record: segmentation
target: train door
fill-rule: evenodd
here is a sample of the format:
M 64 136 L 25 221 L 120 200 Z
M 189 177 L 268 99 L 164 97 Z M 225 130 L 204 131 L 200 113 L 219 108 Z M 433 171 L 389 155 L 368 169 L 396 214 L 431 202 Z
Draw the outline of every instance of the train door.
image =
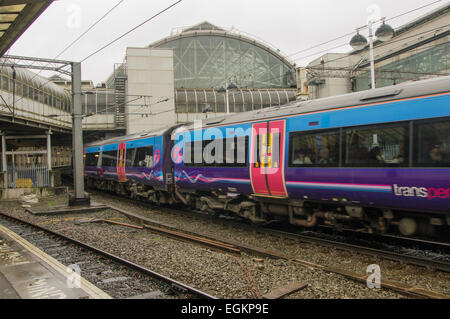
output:
M 120 145 L 119 143 L 118 153 L 117 168 L 117 172 L 119 181 L 127 181 L 125 169 L 126 151 L 126 143 L 121 143 Z
M 284 161 L 286 137 L 286 120 L 279 120 L 253 124 L 251 147 L 250 173 L 252 186 L 255 195 L 266 196 L 287 197 L 287 192 L 284 177 Z

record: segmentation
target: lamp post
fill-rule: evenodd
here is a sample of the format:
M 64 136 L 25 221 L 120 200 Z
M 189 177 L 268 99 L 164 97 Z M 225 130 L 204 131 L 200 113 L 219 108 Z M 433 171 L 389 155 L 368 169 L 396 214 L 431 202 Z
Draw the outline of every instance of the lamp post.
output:
M 370 21 L 368 25 L 369 31 L 369 48 L 370 52 L 371 74 L 371 88 L 374 89 L 376 88 L 375 70 L 374 49 L 373 42 L 374 44 L 373 35 L 373 25 L 377 22 L 382 21 L 382 25 L 376 30 L 375 35 L 377 39 L 383 42 L 388 41 L 394 36 L 394 32 L 393 28 L 385 23 L 385 18 L 377 21 Z M 364 49 L 367 45 L 367 39 L 363 35 L 359 34 L 359 31 L 367 26 L 365 26 L 357 29 L 357 33 L 351 40 L 349 44 L 354 49 L 358 51 Z

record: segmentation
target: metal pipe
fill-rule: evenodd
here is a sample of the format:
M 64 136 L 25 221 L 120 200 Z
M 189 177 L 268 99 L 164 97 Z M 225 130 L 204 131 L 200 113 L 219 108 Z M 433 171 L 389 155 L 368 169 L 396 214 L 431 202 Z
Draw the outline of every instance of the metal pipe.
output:
M 313 214 L 311 220 L 296 219 L 292 219 L 291 222 L 294 225 L 304 227 L 310 227 L 308 228 L 314 227 L 318 224 L 317 223 L 318 218 L 324 218 L 326 215 L 326 213 L 322 212 L 318 212 Z
M 180 193 L 179 192 L 177 187 L 175 187 L 175 195 L 182 201 L 184 205 L 188 205 L 188 201 L 184 198 L 182 194 Z

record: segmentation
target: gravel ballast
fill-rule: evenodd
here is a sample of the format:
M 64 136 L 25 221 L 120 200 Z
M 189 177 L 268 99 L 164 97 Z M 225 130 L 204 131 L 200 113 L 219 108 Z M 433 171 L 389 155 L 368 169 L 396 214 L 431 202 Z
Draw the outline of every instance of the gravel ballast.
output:
M 77 223 L 77 221 L 92 218 L 103 218 L 131 224 L 135 223 L 118 212 L 111 210 L 86 214 L 73 214 L 61 216 L 34 216 L 28 213 L 16 202 L 3 202 L 2 212 L 28 220 L 105 250 L 143 266 L 221 298 L 258 298 L 271 291 L 294 281 L 308 284 L 309 286 L 285 298 L 405 298 L 405 296 L 388 289 L 370 289 L 363 283 L 354 281 L 340 275 L 302 266 L 285 260 L 263 258 L 244 253 L 239 257 L 234 256 L 156 234 L 147 231 L 103 223 Z M 450 274 L 433 271 L 418 267 L 311 244 L 300 243 L 247 230 L 243 227 L 239 228 L 234 222 L 228 226 L 224 223 L 160 211 L 155 211 L 111 195 L 96 194 L 91 197 L 97 202 L 115 206 L 124 210 L 187 230 L 211 236 L 217 236 L 265 249 L 269 249 L 313 263 L 336 267 L 361 274 L 365 273 L 368 265 L 377 264 L 381 267 L 382 278 L 397 281 L 442 293 L 449 294 Z M 41 206 L 60 201 L 60 198 L 51 198 L 37 205 Z

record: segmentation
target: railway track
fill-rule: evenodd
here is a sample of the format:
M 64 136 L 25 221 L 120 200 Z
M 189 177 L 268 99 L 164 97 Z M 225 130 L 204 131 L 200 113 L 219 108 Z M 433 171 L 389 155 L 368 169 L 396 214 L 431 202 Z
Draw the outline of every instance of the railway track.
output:
M 273 236 L 280 237 L 306 243 L 315 244 L 347 251 L 351 251 L 370 256 L 379 257 L 412 265 L 425 267 L 450 273 L 450 244 L 423 240 L 383 235 L 377 235 L 379 240 L 389 239 L 393 243 L 390 250 L 373 246 L 382 246 L 374 241 L 363 244 L 350 243 L 339 240 L 322 238 L 314 234 L 300 233 L 292 231 L 284 231 L 270 226 L 266 227 L 257 226 L 242 222 L 238 222 L 234 219 L 217 218 L 207 213 L 157 206 L 153 204 L 145 202 L 141 202 L 137 203 L 126 198 L 125 199 L 134 205 L 138 204 L 150 209 L 159 210 L 174 214 L 181 214 L 211 220 L 229 225 L 233 222 L 239 227 Z M 432 249 L 432 251 L 441 252 L 441 257 L 449 253 L 447 260 L 441 260 L 438 256 L 432 254 L 432 258 L 414 255 L 415 251 L 411 249 L 404 249 L 403 252 L 394 251 L 396 239 L 399 239 L 399 244 L 408 244 L 407 248 L 416 247 L 416 249 Z M 115 207 L 110 207 L 126 215 L 131 216 L 135 215 Z M 231 243 L 234 247 L 238 247 L 238 243 Z M 218 241 L 224 241 L 221 239 L 209 238 Z M 204 236 L 201 234 L 193 233 L 193 235 Z M 139 218 L 139 216 L 134 217 Z M 356 234 L 356 232 L 351 233 Z
M 153 271 L 87 244 L 43 227 L 0 212 L 0 223 L 16 233 L 37 247 L 66 265 L 76 266 L 82 269 L 82 276 L 96 285 L 110 295 L 116 298 L 147 299 L 184 299 L 188 298 L 209 299 L 217 299 L 216 297 Z
M 418 266 L 428 267 L 429 268 L 446 272 L 450 272 L 450 262 L 429 258 L 411 255 L 411 252 L 398 252 L 380 249 L 333 240 L 322 238 L 312 235 L 307 235 L 268 228 L 264 228 L 263 232 L 271 235 L 314 244 L 355 252 L 367 255 L 374 256 Z
M 181 234 L 185 233 L 186 237 L 193 236 L 197 238 L 201 238 L 206 241 L 211 241 L 239 249 L 250 254 L 273 258 L 286 260 L 307 267 L 338 274 L 359 282 L 367 283 L 367 275 L 351 272 L 331 266 L 312 263 L 306 260 L 299 259 L 294 256 L 285 255 L 275 251 L 268 250 L 234 241 L 190 231 L 182 230 L 160 222 L 132 213 L 116 207 L 110 206 L 110 208 L 119 212 L 131 219 L 137 220 L 150 230 L 154 227 L 161 229 L 165 229 L 169 232 L 175 231 Z M 413 256 L 410 256 L 348 244 L 342 245 L 330 240 L 319 239 L 314 237 L 300 235 L 267 228 L 255 227 L 251 225 L 243 225 L 239 223 L 239 227 L 248 227 L 249 230 L 298 241 L 312 243 L 349 251 L 356 251 L 363 254 L 380 257 L 427 267 L 431 267 L 445 271 L 450 271 L 450 264 L 442 262 L 438 262 Z M 449 299 L 450 296 L 421 288 L 407 285 L 396 281 L 382 280 L 382 286 L 415 298 L 445 299 Z M 172 208 L 167 208 L 155 207 L 150 204 L 145 206 L 161 209 L 175 213 L 182 212 Z M 198 217 L 198 213 L 188 212 L 182 213 L 193 214 Z M 204 218 L 210 218 L 206 214 Z

